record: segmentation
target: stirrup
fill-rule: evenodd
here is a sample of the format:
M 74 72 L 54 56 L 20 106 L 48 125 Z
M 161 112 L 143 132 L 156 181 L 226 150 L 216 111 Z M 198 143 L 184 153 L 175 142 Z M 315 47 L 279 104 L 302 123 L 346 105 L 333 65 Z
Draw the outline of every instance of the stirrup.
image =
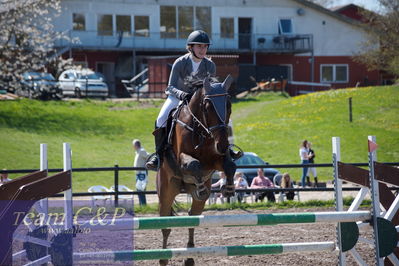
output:
M 157 154 L 153 153 L 155 154 L 150 155 L 150 156 L 147 161 L 145 165 L 146 169 L 149 170 L 158 171 L 159 167 L 159 159 L 157 155 Z
M 244 154 L 242 149 L 236 145 L 235 144 L 231 144 L 230 146 L 229 144 L 229 150 L 230 156 L 234 161 L 237 160 L 243 156 L 243 154 Z M 232 148 L 235 147 L 239 149 L 239 151 L 235 152 Z

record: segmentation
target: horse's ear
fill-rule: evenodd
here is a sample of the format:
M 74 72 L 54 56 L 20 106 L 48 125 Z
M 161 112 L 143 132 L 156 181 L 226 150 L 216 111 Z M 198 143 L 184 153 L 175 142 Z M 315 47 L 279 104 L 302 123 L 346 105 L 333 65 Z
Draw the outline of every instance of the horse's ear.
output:
M 229 89 L 234 80 L 234 78 L 229 74 L 224 81 L 222 85 L 222 86 L 226 92 L 230 90 Z
M 209 77 L 206 77 L 203 82 L 203 86 L 206 92 L 209 92 L 211 90 L 211 86 Z

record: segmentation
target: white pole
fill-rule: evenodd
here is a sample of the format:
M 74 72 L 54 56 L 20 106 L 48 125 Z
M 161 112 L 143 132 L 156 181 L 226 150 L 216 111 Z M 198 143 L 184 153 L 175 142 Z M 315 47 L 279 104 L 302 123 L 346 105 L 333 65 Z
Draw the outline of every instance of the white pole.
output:
M 40 144 L 40 171 L 47 170 L 48 170 L 48 165 L 47 148 L 47 144 Z M 47 220 L 48 212 L 48 199 L 46 198 L 44 199 L 42 199 L 39 204 L 42 210 L 44 217 L 45 215 L 45 220 Z
M 377 219 L 380 215 L 381 209 L 380 211 L 379 189 L 378 182 L 374 177 L 374 163 L 377 159 L 377 155 L 375 150 L 373 151 L 369 151 L 369 174 L 371 190 L 372 203 L 373 213 L 372 211 L 373 217 L 374 239 L 375 244 L 375 248 L 376 264 L 379 265 L 384 265 L 383 259 L 381 257 L 380 259 L 379 249 L 378 232 L 378 228 Z M 372 143 L 376 143 L 376 137 L 374 136 L 368 136 L 368 140 L 374 142 Z
M 72 198 L 72 188 L 65 191 L 64 192 L 64 204 L 65 218 L 66 216 L 65 223 L 65 229 L 71 229 L 73 225 L 73 213 Z M 63 152 L 64 164 L 63 168 L 65 172 L 72 169 L 71 153 L 70 144 L 68 143 L 63 143 Z
M 65 191 L 64 192 L 64 202 L 65 222 L 64 226 L 65 230 L 69 229 L 69 233 L 68 233 L 71 238 L 74 236 L 72 236 L 73 220 L 73 204 L 72 199 L 73 201 L 72 194 L 72 181 L 73 180 L 70 180 L 71 184 L 71 188 Z M 63 167 L 64 171 L 71 171 L 71 173 L 70 178 L 72 179 L 72 159 L 71 156 L 72 156 L 71 151 L 70 144 L 68 143 L 63 143 Z M 72 265 L 73 263 L 73 253 L 72 255 L 73 247 L 73 241 L 71 241 L 71 250 L 70 259 Z
M 336 204 L 336 211 L 343 211 L 343 205 L 342 184 L 342 180 L 338 178 L 338 162 L 341 161 L 340 146 L 340 138 L 338 137 L 333 137 L 332 140 L 333 161 L 334 173 L 335 198 Z M 339 250 L 339 265 L 344 266 L 346 265 L 345 259 L 345 255 L 342 251 L 341 228 L 340 223 L 338 223 L 337 226 L 337 243 Z

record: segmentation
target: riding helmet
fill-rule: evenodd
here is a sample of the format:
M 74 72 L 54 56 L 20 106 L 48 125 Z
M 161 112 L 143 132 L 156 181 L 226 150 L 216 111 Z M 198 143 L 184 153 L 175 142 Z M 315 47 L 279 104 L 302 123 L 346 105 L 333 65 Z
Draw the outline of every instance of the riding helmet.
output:
M 191 32 L 187 39 L 187 45 L 198 44 L 205 44 L 210 45 L 210 40 L 207 33 L 201 30 L 198 30 Z

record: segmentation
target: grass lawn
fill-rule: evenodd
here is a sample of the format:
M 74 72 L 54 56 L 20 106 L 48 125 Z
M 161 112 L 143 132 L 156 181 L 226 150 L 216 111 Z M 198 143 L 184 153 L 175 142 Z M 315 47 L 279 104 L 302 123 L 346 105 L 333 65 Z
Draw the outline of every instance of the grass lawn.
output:
M 235 143 L 245 150 L 255 152 L 271 164 L 299 163 L 298 151 L 301 140 L 306 139 L 312 142 L 316 155 L 316 163 L 331 163 L 331 136 L 341 136 L 342 160 L 348 162 L 367 162 L 367 135 L 376 135 L 379 146 L 378 153 L 379 161 L 399 161 L 399 86 L 395 87 L 372 87 L 331 91 L 290 98 L 278 93 L 265 93 L 234 102 L 232 115 L 235 138 Z M 70 142 L 73 150 L 73 167 L 108 167 L 117 164 L 121 166 L 132 166 L 134 157 L 131 141 L 135 138 L 140 138 L 148 152 L 154 151 L 153 138 L 151 134 L 156 116 L 163 101 L 122 102 L 74 101 L 45 102 L 24 99 L 15 101 L 0 101 L 0 167 L 10 169 L 39 168 L 39 143 L 48 143 L 50 168 L 62 167 L 62 142 Z M 104 185 L 108 187 L 113 184 L 113 172 L 108 172 L 88 173 L 73 173 L 73 188 L 75 192 L 86 191 L 89 186 L 96 184 Z M 120 182 L 134 189 L 134 176 L 132 172 L 120 172 Z M 319 168 L 319 177 L 323 180 L 330 180 L 332 176 L 331 168 Z M 353 98 L 353 123 L 348 122 L 348 97 Z M 279 169 L 290 173 L 297 181 L 300 177 L 300 169 Z M 152 172 L 148 190 L 155 189 L 154 175 Z

